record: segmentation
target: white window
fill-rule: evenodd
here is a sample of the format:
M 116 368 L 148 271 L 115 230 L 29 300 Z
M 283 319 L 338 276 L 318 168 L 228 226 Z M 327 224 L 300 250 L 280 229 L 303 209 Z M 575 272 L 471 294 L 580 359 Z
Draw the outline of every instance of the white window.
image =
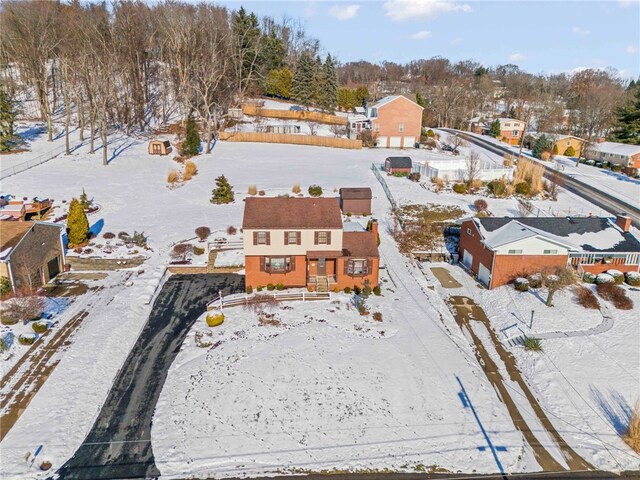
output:
M 273 271 L 284 271 L 286 266 L 286 262 L 284 257 L 271 257 L 270 260 L 270 270 Z
M 544 254 L 557 254 L 557 249 L 547 249 L 549 250 L 544 250 Z
M 318 244 L 327 244 L 328 242 L 327 243 L 328 236 L 326 231 L 319 231 L 317 235 L 318 239 Z
M 404 131 L 404 123 L 400 123 L 398 129 L 400 133 L 403 133 Z
M 262 245 L 266 245 L 267 243 L 267 232 L 262 231 L 258 231 L 260 232 L 257 232 L 257 244 Z
M 518 132 L 517 130 L 513 130 L 513 136 L 518 136 Z
M 366 259 L 350 259 L 347 264 L 347 274 L 351 276 L 364 275 L 368 274 L 368 263 Z
M 520 249 L 510 249 L 508 252 L 508 254 L 522 254 L 522 250 Z
M 288 238 L 288 244 L 297 244 L 297 232 L 293 231 L 289 231 L 291 232 L 287 232 Z
M 472 234 L 472 232 L 470 228 L 467 228 L 467 235 L 471 236 Z

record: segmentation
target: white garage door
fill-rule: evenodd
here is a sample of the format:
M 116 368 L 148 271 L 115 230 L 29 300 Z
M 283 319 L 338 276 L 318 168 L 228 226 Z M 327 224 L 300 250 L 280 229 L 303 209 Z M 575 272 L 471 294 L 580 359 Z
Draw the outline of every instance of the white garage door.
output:
M 400 148 L 402 145 L 402 137 L 398 136 L 392 136 L 391 138 L 390 136 L 389 147 L 392 148 Z
M 480 263 L 479 266 L 479 270 L 477 279 L 486 286 L 488 287 L 489 286 L 490 278 L 490 273 L 489 269 L 484 266 L 484 265 Z
M 408 137 L 404 137 L 403 144 L 403 148 L 414 148 L 415 144 L 415 137 L 413 136 L 406 136 Z
M 473 260 L 473 256 L 468 251 L 464 250 L 463 251 L 463 264 L 468 267 L 471 268 Z
M 377 147 L 382 148 L 386 148 L 387 146 L 387 138 L 386 136 L 382 136 L 377 138 L 377 144 L 376 142 Z

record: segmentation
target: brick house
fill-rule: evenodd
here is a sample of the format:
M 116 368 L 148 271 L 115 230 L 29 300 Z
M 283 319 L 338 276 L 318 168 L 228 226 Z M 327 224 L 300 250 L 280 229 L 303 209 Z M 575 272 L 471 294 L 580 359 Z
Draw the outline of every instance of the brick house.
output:
M 405 156 L 401 157 L 386 157 L 384 165 L 384 169 L 387 174 L 400 173 L 411 173 L 413 168 L 412 161 L 411 157 Z
M 64 270 L 65 262 L 65 252 L 62 239 L 64 231 L 63 226 L 44 222 L 22 221 L 24 222 L 0 222 L 0 276 L 8 278 L 12 289 L 26 288 L 35 289 L 48 282 Z
M 422 125 L 422 117 L 423 107 L 403 95 L 392 95 L 383 98 L 373 105 L 367 108 L 367 116 L 370 121 L 372 131 L 377 137 L 377 146 L 383 148 L 413 148 L 420 138 Z
M 600 142 L 590 146 L 585 152 L 586 159 L 621 165 L 627 168 L 631 168 L 640 169 L 640 145 L 633 145 L 614 142 Z
M 339 192 L 340 198 L 340 208 L 344 214 L 367 215 L 371 215 L 371 203 L 372 195 L 371 188 L 367 187 L 361 187 L 357 188 L 340 188 Z
M 475 274 L 478 280 L 490 289 L 507 284 L 516 277 L 570 265 L 580 273 L 589 272 L 596 274 L 615 269 L 622 271 L 640 271 L 640 243 L 630 232 L 631 218 L 620 214 L 613 223 L 609 218 L 593 217 L 545 217 L 519 218 L 499 217 L 473 218 L 465 220 L 461 223 L 460 256 L 463 264 Z
M 286 287 L 307 287 L 314 290 L 323 291 L 357 286 L 362 287 L 368 279 L 372 288 L 378 285 L 379 258 L 377 244 L 378 224 L 373 220 L 371 230 L 367 231 L 353 221 L 343 225 L 338 198 L 246 198 L 243 225 L 245 264 L 245 285 L 255 287 L 281 283 Z
M 526 126 L 525 122 L 519 120 L 508 118 L 498 118 L 500 125 L 500 134 L 497 138 L 511 145 L 519 145 L 521 139 L 524 133 L 525 127 Z

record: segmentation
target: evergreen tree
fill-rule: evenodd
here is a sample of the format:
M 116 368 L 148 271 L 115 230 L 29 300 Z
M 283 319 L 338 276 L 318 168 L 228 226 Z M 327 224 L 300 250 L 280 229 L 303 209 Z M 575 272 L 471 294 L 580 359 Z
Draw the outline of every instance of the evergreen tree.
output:
M 533 156 L 537 158 L 541 158 L 542 153 L 546 151 L 551 153 L 553 146 L 551 140 L 544 134 L 537 138 L 534 144 L 532 151 Z
M 303 52 L 298 59 L 292 83 L 292 95 L 300 104 L 308 108 L 313 103 L 315 94 L 316 70 L 316 64 L 314 60 L 308 52 Z
M 14 102 L 4 88 L 0 87 L 0 151 L 5 152 L 11 151 L 19 142 L 19 138 L 15 133 L 14 126 L 17 113 Z
M 282 68 L 269 71 L 265 81 L 265 94 L 287 99 L 292 97 L 292 86 L 293 74 L 287 66 Z
M 200 150 L 201 141 L 197 124 L 191 115 L 187 120 L 186 127 L 186 134 L 185 139 L 182 143 L 182 154 L 187 157 L 191 157 L 198 154 Z
M 617 117 L 616 126 L 611 135 L 612 140 L 623 143 L 640 145 L 640 84 L 636 83 L 632 86 L 633 95 L 630 102 L 623 106 L 617 109 L 616 114 Z
M 337 104 L 339 108 L 346 110 L 350 110 L 354 108 L 357 104 L 355 97 L 355 91 L 351 89 L 343 87 L 339 87 L 337 91 Z
M 369 92 L 366 86 L 360 86 L 356 88 L 355 93 L 355 99 L 359 107 L 360 106 L 364 106 L 367 101 L 369 98 Z
M 84 209 L 78 200 L 74 197 L 70 203 L 67 219 L 68 242 L 70 247 L 81 245 L 86 242 L 88 237 L 89 225 Z
M 220 177 L 216 178 L 216 187 L 212 192 L 212 197 L 210 200 L 211 203 L 218 204 L 223 204 L 232 203 L 234 199 L 233 187 L 229 183 L 225 176 L 221 175 Z
M 79 201 L 83 209 L 87 210 L 90 206 L 90 202 L 84 188 L 83 189 L 81 196 L 79 197 Z
M 232 23 L 232 29 L 234 40 L 234 52 L 236 64 L 239 65 L 241 73 L 241 85 L 246 88 L 251 82 L 253 74 L 257 70 L 260 51 L 261 33 L 257 16 L 254 13 L 248 14 L 242 6 L 234 16 Z
M 497 138 L 500 134 L 500 123 L 498 119 L 495 119 L 490 125 L 490 135 L 495 138 Z
M 281 69 L 284 65 L 286 54 L 286 49 L 281 39 L 277 36 L 275 32 L 271 32 L 270 34 L 262 36 L 259 63 L 263 72 L 269 72 L 273 70 Z
M 331 56 L 327 55 L 324 63 L 321 68 L 321 82 L 319 82 L 319 95 L 318 102 L 323 109 L 324 110 L 333 112 L 337 104 L 338 86 L 337 76 L 334 63 Z

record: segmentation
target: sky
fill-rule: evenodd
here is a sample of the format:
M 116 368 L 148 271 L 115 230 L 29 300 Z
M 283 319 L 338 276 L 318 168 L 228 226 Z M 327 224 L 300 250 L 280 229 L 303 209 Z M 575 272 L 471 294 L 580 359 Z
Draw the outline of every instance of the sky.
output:
M 249 1 L 223 0 L 222 4 L 236 10 L 241 6 L 260 15 L 269 15 L 277 19 L 284 16 L 300 20 L 310 36 L 319 39 L 325 52 L 336 56 L 342 62 L 365 60 L 378 63 L 386 60 L 401 63 L 416 59 L 442 56 L 454 61 L 473 59 L 487 66 L 513 63 L 532 73 L 548 73 L 571 72 L 586 68 L 615 68 L 623 78 L 637 78 L 640 74 L 640 0 L 580 1 L 510 1 L 398 0 L 376 1 L 277 1 L 257 0 Z

